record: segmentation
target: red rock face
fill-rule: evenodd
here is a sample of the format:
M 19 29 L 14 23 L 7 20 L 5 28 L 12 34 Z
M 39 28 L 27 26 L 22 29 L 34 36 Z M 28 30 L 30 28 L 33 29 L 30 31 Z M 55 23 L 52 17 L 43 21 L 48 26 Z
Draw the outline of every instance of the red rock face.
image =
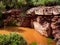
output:
M 4 22 L 5 26 L 7 22 L 8 23 L 12 20 L 18 21 L 17 25 L 24 27 L 34 27 L 35 29 L 36 30 L 42 34 L 43 35 L 47 37 L 55 36 L 54 37 L 55 39 L 56 35 L 56 34 L 60 34 L 60 16 L 51 16 L 53 15 L 49 16 L 36 16 L 38 15 L 34 16 L 34 13 L 32 14 L 33 16 L 34 17 L 30 16 L 32 17 L 19 17 L 18 13 L 20 12 L 17 12 L 16 15 L 14 10 L 10 15 L 10 13 L 6 14 L 10 16 L 7 16 L 6 20 L 4 20 L 5 24 Z M 5 14 L 5 16 L 6 16 L 6 15 Z
M 51 26 L 53 31 L 52 33 L 54 37 L 54 38 L 57 42 L 57 44 L 60 44 L 59 41 L 60 43 L 60 16 L 55 16 L 52 20 Z
M 31 19 L 26 17 L 25 16 L 22 20 L 21 25 L 23 27 L 31 27 Z
M 38 16 L 37 18 L 35 18 L 36 20 L 32 21 L 35 22 L 36 24 L 34 24 L 34 27 L 38 32 L 43 32 L 40 34 L 45 35 L 46 36 L 47 35 L 47 38 L 48 36 L 54 36 L 54 38 L 57 32 L 59 34 L 58 32 L 60 32 L 60 16 Z M 42 28 L 41 27 L 42 27 Z M 42 33 L 43 33 L 43 34 Z
M 20 23 L 22 19 L 20 15 L 22 12 L 19 8 L 19 10 L 17 9 L 13 9 L 11 10 L 7 10 L 9 11 L 2 12 L 4 16 L 3 19 L 4 17 L 3 22 L 4 22 L 4 26 L 8 26 L 6 25 L 10 26 L 11 21 L 13 23 L 14 21 L 15 24 L 14 25 L 20 26 L 21 24 Z M 13 26 L 13 25 L 12 24 L 12 26 Z

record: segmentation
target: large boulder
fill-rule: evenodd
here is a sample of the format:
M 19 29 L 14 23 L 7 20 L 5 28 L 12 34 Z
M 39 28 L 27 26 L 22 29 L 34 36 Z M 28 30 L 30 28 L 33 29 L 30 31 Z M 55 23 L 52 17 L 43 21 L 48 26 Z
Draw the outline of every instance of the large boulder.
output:
M 54 37 L 54 35 L 56 33 L 56 31 L 59 31 L 60 29 L 58 27 L 60 27 L 60 24 L 59 23 L 60 23 L 60 21 L 57 20 L 60 20 L 60 16 L 57 16 L 60 15 L 60 6 L 39 6 L 39 7 L 35 7 L 28 10 L 27 10 L 26 14 L 27 14 L 27 16 L 31 16 L 32 18 L 31 18 L 32 21 L 31 22 L 32 22 L 32 25 L 31 26 L 33 26 L 37 32 L 37 31 L 40 32 L 43 35 L 47 37 L 51 37 L 52 38 Z M 57 30 L 55 31 L 55 30 Z M 45 16 L 44 16 L 45 15 Z M 33 17 L 32 16 L 33 16 Z M 56 19 L 55 19 L 56 18 Z M 47 25 L 48 25 L 48 26 Z M 47 27 L 46 27 L 47 26 Z M 42 28 L 42 29 L 41 28 Z M 54 32 L 54 33 L 53 33 Z
M 60 13 L 60 6 L 50 6 L 52 7 L 48 6 L 38 6 L 40 7 L 35 7 L 28 10 L 27 11 L 26 13 L 28 14 L 32 14 L 34 11 L 35 15 L 59 15 Z
M 60 16 L 38 16 L 34 19 L 30 19 L 33 20 L 32 23 L 31 27 L 33 25 L 34 25 L 34 29 L 39 32 L 43 35 L 47 37 L 55 38 L 55 36 L 57 33 L 60 34 L 59 31 L 60 33 Z
M 59 29 L 60 28 L 60 21 L 59 20 L 60 20 L 60 16 L 58 16 L 60 14 L 60 6 L 44 7 L 44 6 L 43 7 L 37 7 L 27 10 L 27 15 L 32 17 L 31 19 L 32 21 L 31 22 L 32 22 L 32 25 L 31 26 L 33 25 L 33 27 L 35 28 L 36 31 L 40 32 L 43 35 L 47 37 L 55 38 L 55 35 L 57 35 L 55 34 L 58 31 L 59 32 L 60 29 Z M 45 16 L 44 15 L 45 15 Z M 32 16 L 33 16 L 33 17 Z M 48 26 L 47 25 L 48 25 Z M 47 26 L 47 27 L 46 26 Z

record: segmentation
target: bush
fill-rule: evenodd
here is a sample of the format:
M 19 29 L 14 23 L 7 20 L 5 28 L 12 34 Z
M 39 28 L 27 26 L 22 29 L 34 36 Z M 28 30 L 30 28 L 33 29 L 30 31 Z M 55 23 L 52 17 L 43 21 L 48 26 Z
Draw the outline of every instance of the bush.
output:
M 27 45 L 27 43 L 22 36 L 16 33 L 12 33 L 9 35 L 4 35 L 6 34 L 2 35 L 0 33 L 0 45 Z
M 1 11 L 0 13 L 0 27 L 4 26 L 3 25 L 3 16 Z
M 24 5 L 28 4 L 27 3 L 26 0 L 17 0 L 17 2 L 19 6 Z
M 60 6 L 60 0 L 57 0 L 57 1 Z
M 27 4 L 29 6 L 30 5 L 34 6 L 45 5 L 43 6 L 48 5 L 48 6 L 53 5 L 60 5 L 60 0 L 1 0 L 0 3 L 0 9 L 4 10 L 5 9 L 10 9 L 8 8 L 12 9 L 10 8 L 16 8 L 27 7 Z
M 7 0 L 2 0 L 3 4 L 6 6 L 5 9 L 9 9 L 13 8 L 15 3 L 16 1 L 14 0 L 15 1 L 14 3 L 13 0 Z
M 27 3 L 26 2 L 25 0 L 2 0 L 3 4 L 6 5 L 6 8 L 20 8 Z
M 54 5 L 59 5 L 60 1 L 60 0 L 28 0 L 30 1 L 27 0 L 27 2 L 31 5 L 37 6 L 42 5 L 49 5 L 47 6 Z
M 5 6 L 1 0 L 0 2 L 0 11 L 1 11 L 5 10 Z
M 3 16 L 1 11 L 0 14 L 0 19 L 2 19 L 2 15 Z

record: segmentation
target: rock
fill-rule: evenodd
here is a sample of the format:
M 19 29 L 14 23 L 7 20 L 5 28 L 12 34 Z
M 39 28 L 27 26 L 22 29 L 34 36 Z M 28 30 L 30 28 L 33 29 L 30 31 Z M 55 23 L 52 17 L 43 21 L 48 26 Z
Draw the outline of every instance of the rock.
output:
M 40 8 L 40 7 L 36 9 L 35 12 L 36 15 L 44 15 L 43 11 L 44 9 L 45 8 Z
M 60 24 L 59 23 L 60 23 L 59 19 L 60 20 L 60 16 L 34 16 L 34 17 L 30 18 L 30 20 L 33 20 L 31 21 L 32 25 L 29 26 L 33 26 L 36 31 L 40 32 L 41 34 L 44 35 L 44 36 L 49 37 L 49 36 L 52 36 L 53 37 L 56 32 L 60 30 L 59 27 L 60 27 Z M 54 31 L 54 34 L 53 34 Z M 47 25 L 48 25 L 48 26 Z M 47 26 L 47 27 L 46 26 Z M 42 27 L 42 28 L 41 28 Z M 55 38 L 55 37 L 54 37 Z
M 35 8 L 32 8 L 26 11 L 28 12 L 25 14 L 30 14 L 36 10 L 36 6 Z
M 33 23 L 35 30 L 42 34 L 44 36 L 48 37 L 48 35 L 46 31 L 49 25 L 50 24 L 45 24 L 45 26 L 41 25 L 39 22 L 35 22 L 35 20 Z
M 56 45 L 60 45 L 60 39 L 59 39 L 56 44 Z
M 53 12 L 53 15 L 57 15 L 60 14 L 58 10 L 56 9 L 58 8 L 54 8 L 52 12 Z
M 33 14 L 33 16 L 35 16 L 36 18 L 33 17 L 33 19 L 30 20 L 34 20 L 32 22 L 36 31 L 40 32 L 41 34 L 47 37 L 48 36 L 48 37 L 52 37 L 53 38 L 53 37 L 56 38 L 54 37 L 54 34 L 56 34 L 58 30 L 59 31 L 60 30 L 60 16 L 58 16 L 60 14 L 60 6 L 51 6 L 50 8 L 48 5 L 46 8 L 45 6 L 35 7 L 35 8 L 30 9 L 27 11 L 27 15 L 29 15 L 32 16 L 32 14 Z M 46 25 L 48 25 L 49 24 L 49 26 L 46 28 Z M 33 22 L 37 22 L 37 23 L 33 23 Z M 45 15 L 45 16 L 42 16 L 42 15 Z M 28 12 L 30 12 L 29 14 Z M 43 27 L 41 28 L 41 26 Z M 34 14 L 33 13 L 34 12 Z M 51 15 L 49 16 L 49 15 Z M 47 23 L 49 23 L 47 24 Z M 44 33 L 46 33 L 44 34 Z M 32 9 L 33 9 L 33 10 Z M 31 10 L 32 10 L 32 11 Z M 55 16 L 54 16 L 55 15 Z M 46 22 L 46 23 L 45 22 Z M 45 23 L 45 24 L 44 24 Z M 46 25 L 45 24 L 46 24 Z M 45 26 L 44 25 L 45 25 Z M 46 29 L 45 29 L 46 28 Z
M 59 15 L 60 13 L 60 6 L 50 6 L 52 7 L 46 6 L 38 6 L 40 7 L 35 7 L 28 10 L 27 10 L 26 14 L 32 14 L 32 12 L 34 12 L 36 16 L 37 15 Z
M 16 15 L 21 14 L 19 13 L 23 10 L 19 9 L 20 10 L 16 9 L 12 9 L 7 11 L 1 12 L 5 15 L 6 14 Z
M 21 26 L 24 27 L 31 27 L 31 22 L 30 18 L 25 17 L 21 17 L 23 18 L 21 21 Z

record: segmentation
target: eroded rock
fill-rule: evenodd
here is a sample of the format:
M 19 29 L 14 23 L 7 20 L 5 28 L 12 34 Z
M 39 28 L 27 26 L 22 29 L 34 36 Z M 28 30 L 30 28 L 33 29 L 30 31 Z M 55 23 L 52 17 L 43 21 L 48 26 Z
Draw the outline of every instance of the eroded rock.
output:
M 52 7 L 46 6 L 42 6 L 38 7 L 32 8 L 28 10 L 27 9 L 27 14 L 32 14 L 32 12 L 34 12 L 36 16 L 37 15 L 59 15 L 60 13 L 60 6 L 50 6 Z
M 56 38 L 54 36 L 58 31 L 59 33 L 60 27 L 60 16 L 36 16 L 36 18 L 34 19 L 30 19 L 33 20 L 32 22 L 36 31 L 40 32 L 41 34 L 47 37 L 49 37 L 54 38 L 52 37 Z M 32 26 L 32 25 L 31 24 L 31 26 Z

